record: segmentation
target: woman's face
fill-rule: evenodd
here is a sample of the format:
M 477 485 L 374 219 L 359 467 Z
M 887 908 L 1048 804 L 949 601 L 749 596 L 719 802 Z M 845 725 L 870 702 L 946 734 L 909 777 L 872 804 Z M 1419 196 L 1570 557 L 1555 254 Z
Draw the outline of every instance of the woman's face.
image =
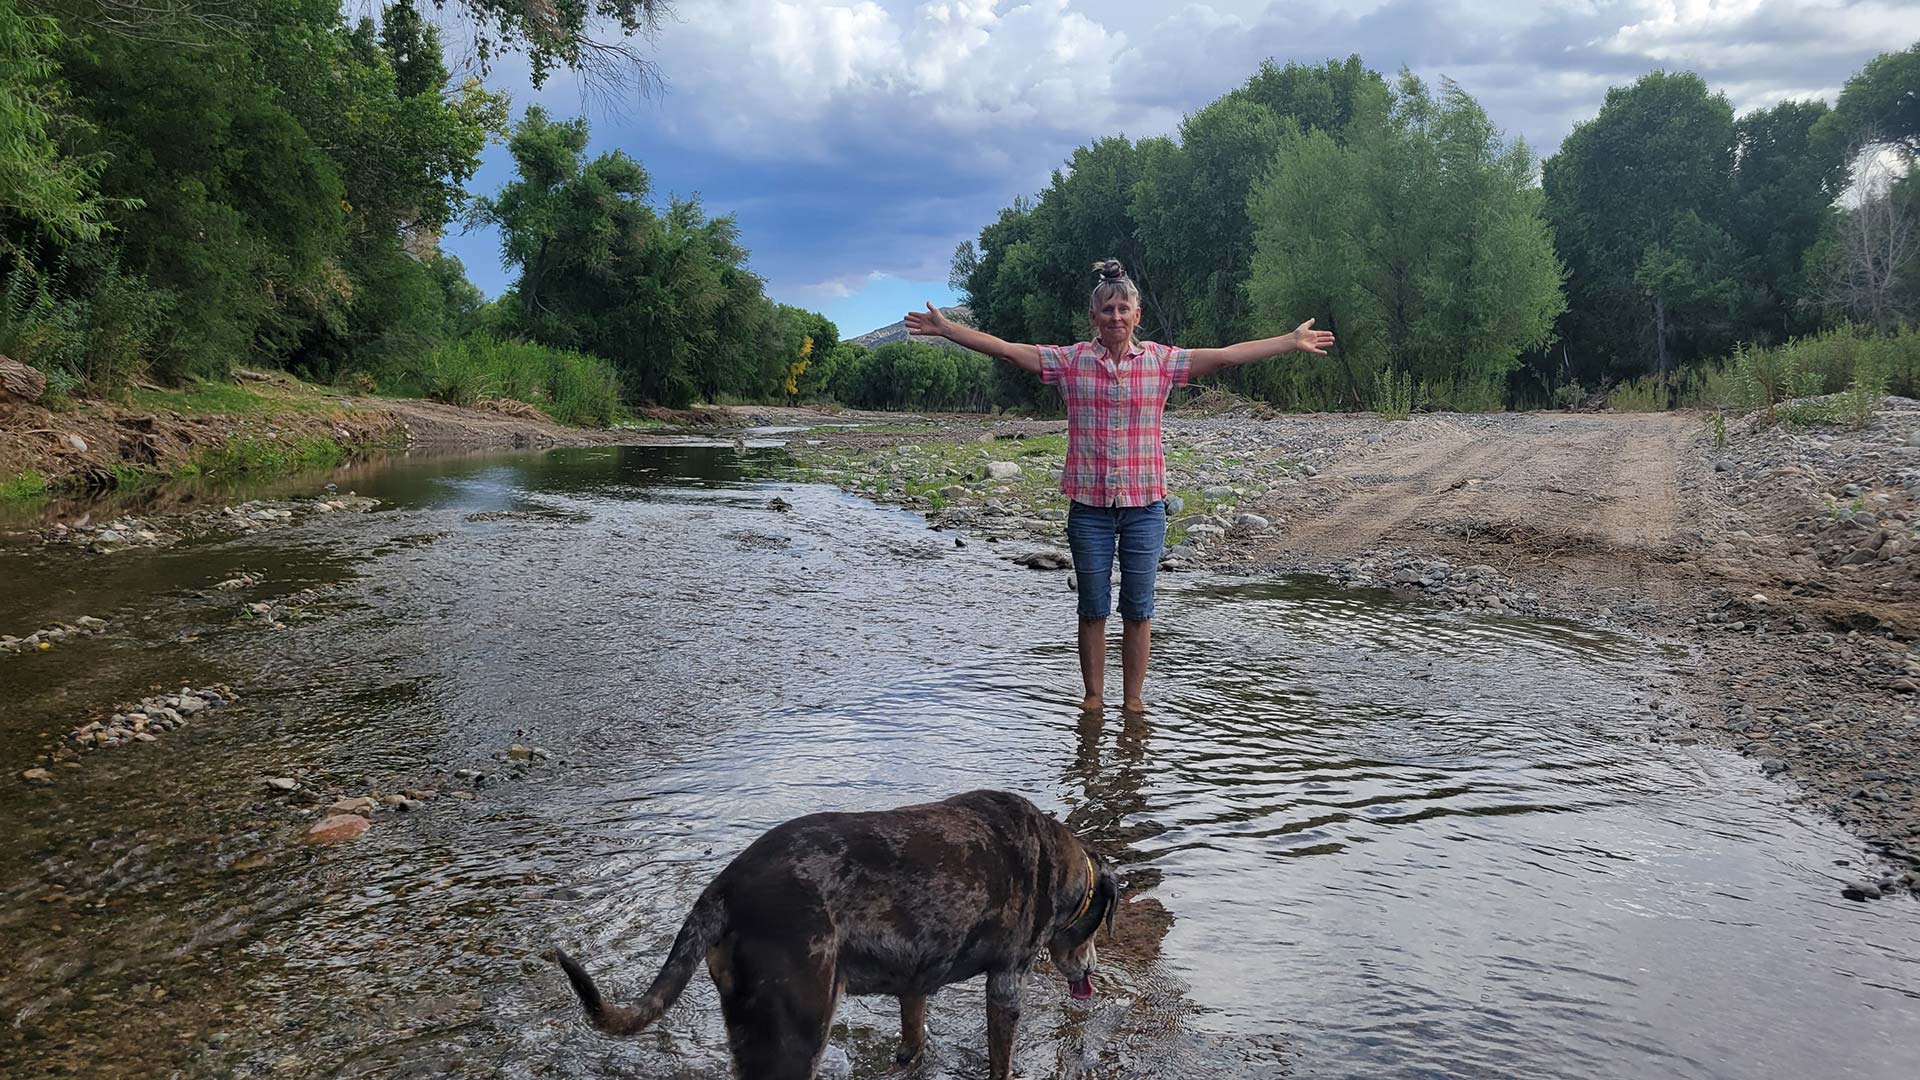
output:
M 1130 339 L 1140 320 L 1140 313 L 1133 300 L 1123 293 L 1117 293 L 1104 299 L 1090 314 L 1095 331 L 1103 341 L 1116 342 Z

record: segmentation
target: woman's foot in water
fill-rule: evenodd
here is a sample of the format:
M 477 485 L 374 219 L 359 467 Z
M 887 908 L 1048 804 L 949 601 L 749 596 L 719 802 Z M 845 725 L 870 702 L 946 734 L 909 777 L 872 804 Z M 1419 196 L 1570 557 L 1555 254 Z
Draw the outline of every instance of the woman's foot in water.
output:
M 1123 701 L 1122 712 L 1126 714 L 1135 715 L 1145 714 L 1148 710 L 1147 706 L 1143 699 L 1137 698 L 1133 698 Z
M 1084 697 L 1081 703 L 1082 712 L 1101 712 L 1104 706 L 1103 697 L 1097 694 L 1091 694 Z

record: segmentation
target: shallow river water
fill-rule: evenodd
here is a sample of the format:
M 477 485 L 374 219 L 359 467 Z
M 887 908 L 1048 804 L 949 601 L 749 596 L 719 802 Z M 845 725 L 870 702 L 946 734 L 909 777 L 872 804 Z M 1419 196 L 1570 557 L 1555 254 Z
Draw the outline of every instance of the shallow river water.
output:
M 37 1076 L 726 1077 L 727 1057 L 713 989 L 702 974 L 654 1032 L 618 1042 L 592 1032 L 542 949 L 564 943 L 621 999 L 645 988 L 697 891 L 760 830 L 806 811 L 894 806 L 978 787 L 1010 788 L 1060 815 L 1118 861 L 1129 896 L 1093 1002 L 1073 1003 L 1050 973 L 1033 976 L 1017 1062 L 1025 1077 L 1912 1077 L 1920 1059 L 1920 905 L 1839 899 L 1859 847 L 1734 755 L 1649 741 L 1649 678 L 1674 661 L 1627 640 L 1566 624 L 1475 617 L 1316 581 L 1163 575 L 1147 718 L 1080 715 L 1066 577 L 1014 568 L 996 545 L 927 530 L 919 519 L 820 487 L 756 481 L 755 450 L 631 447 L 405 462 L 334 478 L 385 506 L 246 537 L 104 556 L 0 546 L 0 633 L 95 614 L 111 631 L 35 655 L 0 655 L 0 1075 Z M 49 788 L 16 779 L 62 732 L 144 692 L 227 682 L 243 700 L 159 741 L 91 754 Z M 321 849 L 298 839 L 318 813 L 264 789 L 279 775 L 326 794 L 462 787 L 461 768 L 488 773 L 469 801 L 443 796 L 412 813 L 382 812 L 358 842 Z M 985 1075 L 984 1011 L 977 981 L 934 997 L 926 1078 Z M 891 999 L 844 1003 L 828 1065 L 837 1075 L 886 1076 L 898 1026 Z M 235 617 L 247 603 L 319 587 L 309 618 L 276 631 Z M 515 742 L 552 752 L 526 769 L 494 760 Z M 262 575 L 252 591 L 208 591 L 239 570 Z

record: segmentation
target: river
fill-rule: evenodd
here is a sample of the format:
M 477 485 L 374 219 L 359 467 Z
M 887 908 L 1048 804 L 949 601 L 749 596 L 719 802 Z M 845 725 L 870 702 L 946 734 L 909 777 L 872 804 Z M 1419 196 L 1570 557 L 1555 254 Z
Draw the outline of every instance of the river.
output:
M 1163 575 L 1147 717 L 1081 716 L 1066 576 L 1015 568 L 997 545 L 928 530 L 918 517 L 819 487 L 765 479 L 773 449 L 688 446 L 603 448 L 389 462 L 331 477 L 383 506 L 260 533 L 108 555 L 0 545 L 0 632 L 23 634 L 51 619 L 107 618 L 108 633 L 1 660 L 0 1074 L 37 1076 L 726 1077 L 728 1060 L 714 992 L 702 974 L 653 1033 L 616 1042 L 591 1031 L 543 948 L 565 944 L 616 998 L 638 996 L 703 884 L 762 829 L 811 810 L 883 808 L 980 787 L 1009 788 L 1060 815 L 1118 862 L 1128 897 L 1092 1003 L 1071 1003 L 1056 978 L 1033 977 L 1017 1062 L 1026 1077 L 1911 1077 L 1920 1047 L 1920 909 L 1908 899 L 1849 904 L 1837 885 L 1861 876 L 1859 845 L 1737 755 L 1648 740 L 1656 678 L 1686 659 L 1574 624 L 1472 616 L 1313 580 Z M 67 730 L 156 689 L 230 683 L 241 700 L 155 742 L 94 752 L 43 787 L 16 778 Z M 381 811 L 361 840 L 324 848 L 300 842 L 318 808 L 265 788 L 274 776 L 326 797 L 427 787 L 441 794 L 413 812 Z M 977 981 L 934 997 L 926 1078 L 985 1075 L 984 1012 Z M 898 1026 L 892 1000 L 845 1002 L 828 1064 L 837 1075 L 886 1076 Z M 282 630 L 239 616 L 249 602 L 309 597 Z M 496 759 L 515 743 L 550 753 L 523 766 Z M 210 587 L 243 571 L 261 584 L 235 593 Z M 311 494 L 329 477 L 282 485 Z

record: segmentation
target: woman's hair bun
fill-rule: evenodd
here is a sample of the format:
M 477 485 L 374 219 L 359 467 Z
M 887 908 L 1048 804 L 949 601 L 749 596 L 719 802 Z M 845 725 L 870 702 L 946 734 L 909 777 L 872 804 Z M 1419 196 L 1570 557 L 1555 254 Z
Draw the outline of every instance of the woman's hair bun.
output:
M 1109 258 L 1094 262 L 1093 269 L 1102 282 L 1115 282 L 1128 279 L 1123 265 L 1117 259 Z

